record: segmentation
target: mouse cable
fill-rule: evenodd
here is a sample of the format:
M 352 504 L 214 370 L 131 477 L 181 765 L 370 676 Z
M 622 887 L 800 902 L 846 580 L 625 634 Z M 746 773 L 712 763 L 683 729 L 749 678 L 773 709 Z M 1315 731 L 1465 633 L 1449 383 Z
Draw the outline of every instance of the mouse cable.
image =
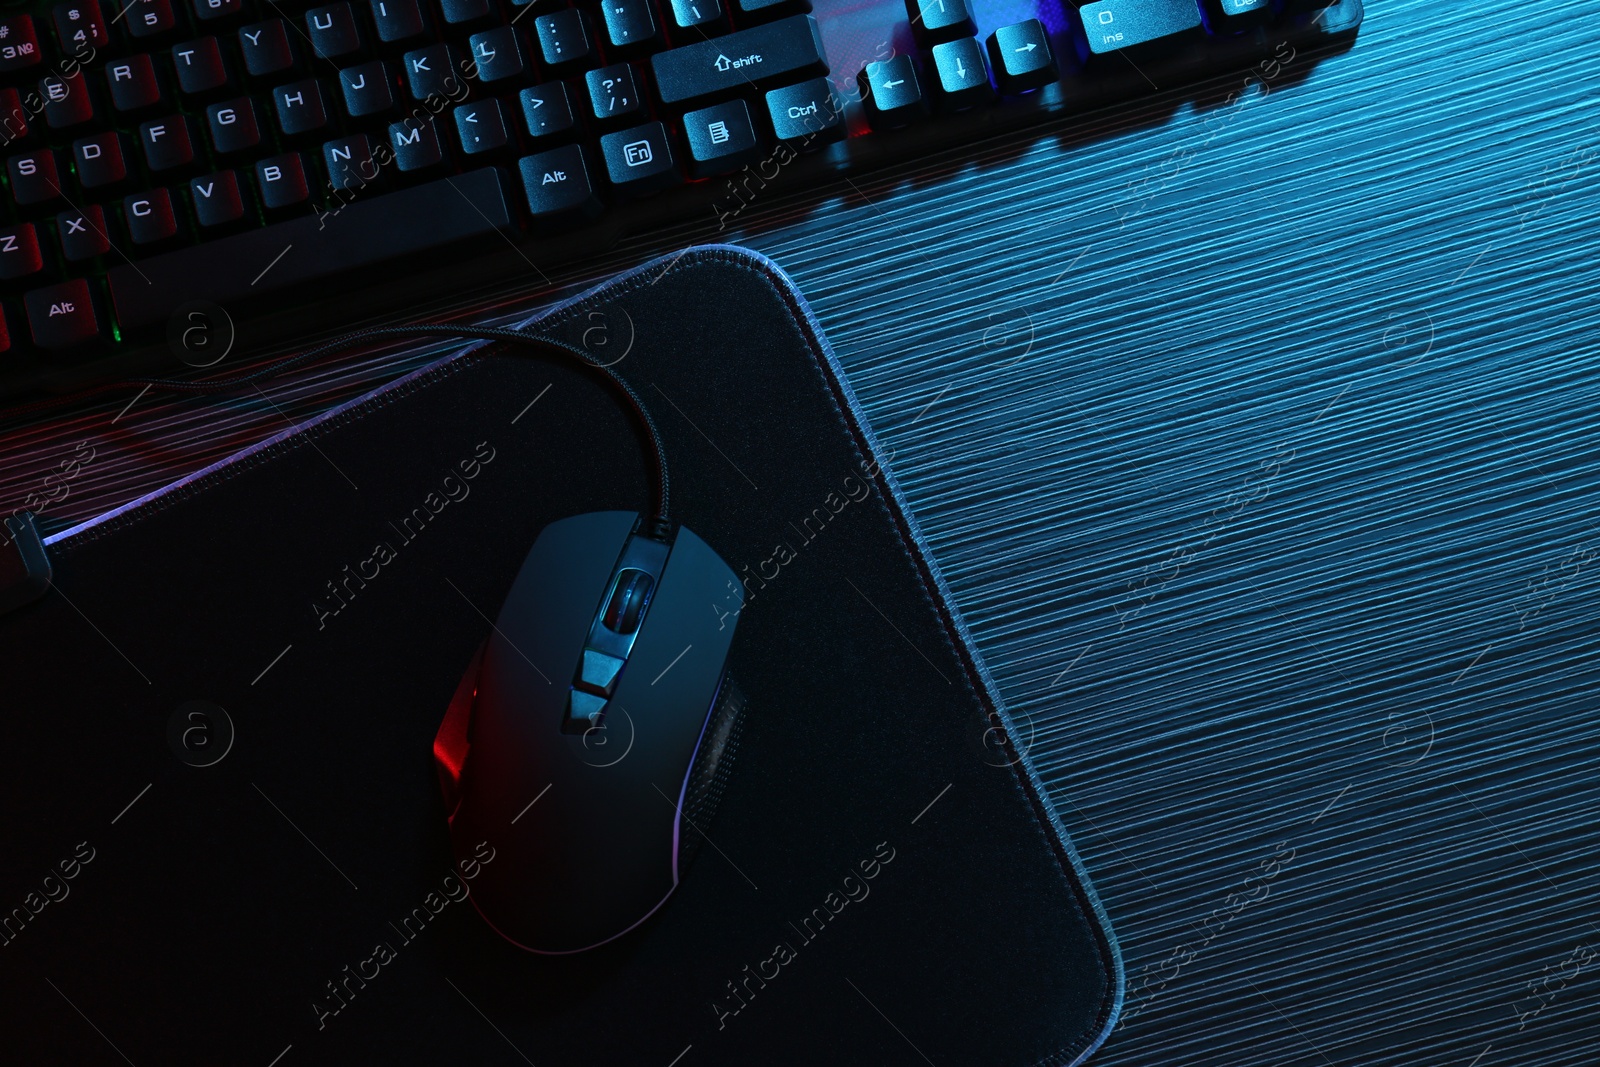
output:
M 354 331 L 304 351 L 272 361 L 258 369 L 219 378 L 198 381 L 152 378 L 130 378 L 96 387 L 72 396 L 38 402 L 0 412 L 3 417 L 81 400 L 87 395 L 132 385 L 168 392 L 196 394 L 220 393 L 271 378 L 291 368 L 366 342 L 394 338 L 432 337 L 469 338 L 492 342 L 486 352 L 499 343 L 523 346 L 524 353 L 542 350 L 543 354 L 574 358 L 609 385 L 622 403 L 623 411 L 631 418 L 644 445 L 651 479 L 652 516 L 646 533 L 662 541 L 670 537 L 668 464 L 658 428 L 641 398 L 625 380 L 581 348 L 566 342 L 507 328 L 446 324 L 420 324 L 388 327 L 375 327 Z

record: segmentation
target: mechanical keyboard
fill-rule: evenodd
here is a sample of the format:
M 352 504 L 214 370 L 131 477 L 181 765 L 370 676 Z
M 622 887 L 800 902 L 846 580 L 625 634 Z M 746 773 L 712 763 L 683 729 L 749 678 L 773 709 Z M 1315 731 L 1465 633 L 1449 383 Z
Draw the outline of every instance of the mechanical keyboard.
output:
M 191 360 L 190 325 L 225 319 L 239 354 L 269 355 L 333 329 L 426 313 L 451 295 L 520 280 L 636 233 L 702 214 L 709 229 L 726 229 L 771 187 L 797 188 L 1027 127 L 1059 113 L 1079 113 L 1238 70 L 1264 87 L 1353 40 L 1362 18 L 1361 0 L 391 0 L 67 0 L 52 4 L 0 4 L 0 149 L 5 168 L 0 209 L 0 395 L 60 389 Z

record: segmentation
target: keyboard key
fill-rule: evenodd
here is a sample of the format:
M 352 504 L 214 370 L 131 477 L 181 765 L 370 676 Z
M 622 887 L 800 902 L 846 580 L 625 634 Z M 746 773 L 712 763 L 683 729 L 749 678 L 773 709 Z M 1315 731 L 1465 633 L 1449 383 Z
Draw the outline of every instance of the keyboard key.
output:
M 933 84 L 935 101 L 940 108 L 952 111 L 964 109 L 992 100 L 995 94 L 990 84 L 982 50 L 975 38 L 963 37 L 935 45 L 931 51 L 933 68 L 930 79 Z
M 603 0 L 602 13 L 605 24 L 607 40 L 613 48 L 624 52 L 644 49 L 657 40 L 659 32 L 649 0 Z
M 1201 15 L 1196 0 L 1096 0 L 1079 8 L 1077 20 L 1071 20 L 1080 61 L 1091 67 L 1107 58 L 1120 54 L 1135 60 L 1148 53 L 1166 51 L 1203 36 Z
M 306 24 L 314 55 L 321 58 L 335 59 L 354 54 L 361 49 L 361 41 L 353 11 L 349 3 L 337 3 L 332 5 L 314 8 L 306 13 Z
M 12 338 L 13 329 L 9 321 L 12 313 L 6 310 L 4 306 L 0 306 L 0 354 L 11 351 L 14 346 Z
M 651 62 L 660 97 L 667 105 L 731 94 L 752 84 L 761 85 L 796 77 L 825 74 L 827 66 L 817 22 L 811 15 L 799 15 L 655 54 Z
M 325 292 L 354 285 L 369 288 L 384 281 L 396 261 L 427 257 L 433 263 L 442 258 L 505 245 L 505 233 L 513 227 L 499 170 L 489 167 L 380 195 L 355 199 L 341 208 L 336 221 L 325 224 L 309 211 L 282 221 L 141 260 L 137 267 L 122 262 L 112 267 L 107 277 L 118 321 L 125 332 L 161 328 L 176 308 L 192 300 L 209 300 L 241 315 L 250 305 L 271 304 L 284 287 L 315 283 Z
M 506 147 L 510 139 L 502 107 L 498 100 L 492 98 L 461 105 L 454 109 L 453 115 L 462 151 L 469 156 L 494 152 Z
M 379 179 L 379 165 L 375 163 L 371 141 L 366 134 L 358 134 L 326 142 L 323 147 L 324 163 L 330 179 L 330 186 L 335 192 L 346 191 L 360 191 L 373 185 Z
M 772 90 L 765 97 L 770 118 L 779 140 L 802 151 L 818 148 L 843 138 L 846 134 L 843 105 L 828 78 L 819 77 L 794 85 Z
M 150 56 L 141 54 L 110 63 L 104 70 L 112 103 L 116 110 L 125 112 L 141 110 L 159 104 L 163 98 L 153 63 Z
M 590 113 L 598 122 L 611 124 L 637 120 L 644 117 L 644 100 L 632 67 L 628 64 L 615 64 L 587 72 L 585 82 L 590 101 Z
M 450 25 L 464 25 L 489 19 L 493 12 L 490 0 L 440 0 L 440 7 L 446 23 Z
M 120 133 L 107 132 L 75 141 L 72 146 L 72 154 L 80 185 L 86 190 L 93 190 L 115 185 L 125 180 L 128 175 L 125 140 Z
M 49 149 L 41 149 L 32 153 L 9 157 L 7 167 L 12 197 L 18 205 L 30 206 L 48 203 L 62 196 L 59 173 L 55 153 Z
M 876 130 L 890 129 L 904 126 L 926 114 L 927 107 L 911 57 L 907 55 L 899 55 L 887 60 L 867 63 L 857 78 L 870 125 Z
M 109 45 L 110 37 L 97 0 L 71 0 L 71 2 L 56 4 L 52 10 L 57 37 L 64 55 L 86 58 Z
M 102 327 L 89 284 L 85 279 L 74 279 L 70 281 L 25 293 L 24 303 L 33 340 L 38 347 L 50 350 L 71 349 L 102 339 Z
M 261 143 L 262 137 L 254 103 L 248 98 L 242 97 L 221 103 L 210 105 L 206 110 L 207 126 L 211 143 L 218 152 L 224 154 L 244 151 L 255 147 Z
M 1239 33 L 1269 20 L 1272 13 L 1271 0 L 1203 0 L 1207 24 L 1215 31 L 1225 33 Z
M 680 29 L 688 29 L 699 28 L 709 33 L 721 28 L 723 12 L 720 0 L 671 0 L 670 4 L 674 23 Z
M 535 28 L 543 60 L 546 66 L 556 70 L 571 69 L 588 64 L 595 56 L 587 19 L 582 11 L 568 8 L 535 18 Z
M 251 76 L 259 78 L 282 74 L 295 66 L 295 57 L 286 22 L 280 18 L 240 28 L 238 35 L 240 49 L 244 59 L 246 72 Z
M 15 14 L 0 20 L 0 74 L 30 70 L 43 62 L 43 56 L 37 40 L 37 32 L 33 18 L 26 14 Z
M 153 39 L 174 31 L 178 24 L 171 0 L 130 0 L 127 4 L 117 0 L 118 11 L 126 10 L 127 14 L 120 18 L 131 36 L 141 41 Z
M 398 43 L 421 37 L 427 28 L 419 0 L 372 0 L 371 11 L 379 39 L 386 43 Z
M 761 158 L 762 147 L 746 101 L 737 99 L 708 108 L 690 112 L 683 116 L 683 128 L 689 144 L 689 166 L 693 177 L 701 178 L 734 171 Z
M 575 126 L 574 113 L 565 83 L 554 81 L 522 90 L 519 97 L 526 128 L 530 137 L 536 140 L 555 138 L 571 133 Z
M 390 125 L 388 129 L 389 139 L 398 170 L 405 173 L 424 171 L 444 165 L 446 159 L 434 119 L 424 116 L 419 118 L 414 117 Z
M 468 51 L 478 79 L 486 83 L 501 81 L 521 76 L 528 68 L 519 33 L 514 27 L 506 26 L 471 35 L 468 40 Z
M 81 210 L 73 209 L 59 213 L 56 218 L 58 236 L 64 258 L 72 262 L 84 261 L 106 253 L 110 250 L 111 246 L 103 211 L 98 205 L 91 204 Z
M 315 79 L 306 79 L 273 89 L 272 96 L 279 126 L 285 136 L 296 136 L 321 131 L 329 125 L 329 112 L 321 83 Z
M 44 109 L 47 125 L 53 129 L 65 129 L 88 122 L 94 117 L 93 105 L 81 70 L 64 77 L 50 76 L 40 80 L 40 90 L 45 100 Z
M 310 191 L 302 156 L 298 153 L 288 153 L 262 160 L 255 165 L 255 177 L 263 207 L 270 212 L 300 207 L 309 201 Z
M 518 163 L 532 220 L 540 229 L 554 229 L 590 220 L 600 213 L 601 205 L 590 177 L 582 147 L 574 143 L 522 158 Z
M 346 113 L 357 118 L 386 113 L 395 107 L 395 102 L 392 89 L 393 79 L 389 66 L 381 61 L 373 61 L 339 71 L 340 87 L 343 95 Z
M 13 88 L 0 88 L 0 145 L 8 146 L 26 139 L 30 133 L 29 112 L 24 108 L 18 91 Z
M 194 152 L 187 118 L 183 116 L 171 116 L 163 119 L 146 122 L 139 127 L 139 134 L 147 165 L 151 171 L 170 170 L 186 166 L 194 161 Z
M 990 63 L 1001 93 L 1015 94 L 1038 88 L 1056 81 L 1059 76 L 1058 69 L 1042 24 L 1035 18 L 1001 27 L 989 36 L 987 43 Z
M 766 18 L 809 12 L 812 8 L 811 0 L 738 0 L 737 9 L 745 15 Z
M 187 94 L 202 94 L 228 85 L 229 75 L 216 39 L 208 37 L 174 46 L 171 51 L 180 89 Z
M 439 43 L 405 53 L 403 60 L 408 84 L 412 97 L 419 101 L 442 98 L 453 100 L 463 99 L 463 85 L 460 73 L 460 59 L 456 49 L 447 44 Z
M 243 0 L 191 0 L 191 6 L 197 18 L 203 21 L 212 21 L 226 18 L 241 14 L 244 9 Z
M 684 179 L 676 166 L 666 129 L 661 122 L 653 121 L 626 130 L 604 135 L 600 141 L 607 173 L 613 187 L 630 195 L 649 193 L 678 184 Z
M 916 40 L 925 48 L 934 44 L 971 36 L 977 31 L 967 0 L 905 0 L 910 27 Z
M 230 169 L 190 180 L 189 187 L 197 221 L 202 228 L 215 228 L 227 226 L 243 219 L 245 214 L 245 206 L 236 173 Z
M 33 224 L 24 222 L 13 226 L 0 227 L 0 278 L 11 280 L 22 278 L 40 271 L 43 266 L 43 256 L 39 245 L 36 228 Z
M 158 188 L 150 191 L 126 196 L 123 202 L 123 213 L 130 238 L 135 245 L 142 246 L 156 245 L 174 238 L 178 231 L 177 216 L 168 189 Z

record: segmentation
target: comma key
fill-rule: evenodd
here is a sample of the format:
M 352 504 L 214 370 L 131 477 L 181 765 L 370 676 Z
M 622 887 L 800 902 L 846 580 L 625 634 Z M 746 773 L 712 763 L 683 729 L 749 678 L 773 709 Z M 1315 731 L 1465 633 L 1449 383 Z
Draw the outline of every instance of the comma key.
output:
M 601 206 L 590 177 L 582 146 L 570 144 L 519 159 L 519 169 L 533 222 L 541 228 L 556 229 L 589 221 L 599 214 Z

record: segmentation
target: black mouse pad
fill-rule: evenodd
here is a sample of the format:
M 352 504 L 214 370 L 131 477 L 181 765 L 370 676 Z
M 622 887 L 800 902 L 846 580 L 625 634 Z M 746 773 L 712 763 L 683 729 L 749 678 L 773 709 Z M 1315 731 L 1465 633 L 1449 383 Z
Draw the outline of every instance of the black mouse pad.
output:
M 0 866 L 0 1024 L 8 1057 L 29 1063 L 316 1064 L 1067 1064 L 1085 1058 L 1107 1034 L 1121 1000 L 1121 969 L 1108 926 L 1030 767 L 1006 737 L 1006 716 L 831 355 L 797 291 L 769 262 L 736 248 L 704 248 L 648 265 L 558 309 L 535 326 L 612 359 L 652 407 L 670 454 L 675 517 L 705 538 L 747 584 L 730 666 L 749 703 L 736 764 L 701 851 L 675 896 L 640 930 L 602 949 L 571 957 L 537 957 L 500 942 L 466 900 L 475 870 L 452 864 L 432 749 L 443 714 L 537 532 L 558 517 L 645 505 L 644 463 L 628 424 L 590 375 L 560 363 L 467 351 L 100 520 L 53 538 L 54 590 L 2 619 L 5 849 Z M 622 736 L 596 759 L 626 758 Z

